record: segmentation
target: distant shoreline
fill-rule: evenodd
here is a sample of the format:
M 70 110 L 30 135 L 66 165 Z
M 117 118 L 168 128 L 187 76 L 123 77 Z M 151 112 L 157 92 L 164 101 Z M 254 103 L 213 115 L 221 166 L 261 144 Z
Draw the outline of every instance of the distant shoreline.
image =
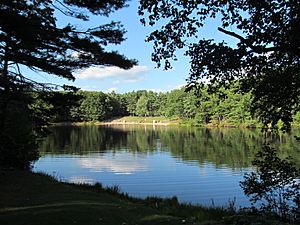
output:
M 216 128 L 220 127 L 225 128 L 258 128 L 254 126 L 249 126 L 245 124 L 239 124 L 239 125 L 227 123 L 217 124 L 212 123 L 206 124 L 194 124 L 189 122 L 191 121 L 186 121 L 182 119 L 176 118 L 154 117 L 146 117 L 130 116 L 126 116 L 124 117 L 118 118 L 114 118 L 109 120 L 101 121 L 76 122 L 62 122 L 54 123 L 51 125 L 58 126 L 81 126 L 88 125 L 107 126 L 122 125 L 135 126 L 190 126 L 197 127 Z
M 101 121 L 76 122 L 72 122 L 68 121 L 64 122 L 51 123 L 52 126 L 74 126 L 95 125 L 104 126 L 123 125 L 142 126 L 140 125 L 147 126 L 190 126 L 195 127 L 218 128 L 254 128 L 252 129 L 259 128 L 263 128 L 262 124 L 258 122 L 239 124 L 235 124 L 227 121 L 223 121 L 220 123 L 216 123 L 214 122 L 206 124 L 197 124 L 190 120 L 185 120 L 177 118 L 153 117 L 148 117 L 128 116 L 124 116 L 126 117 L 114 118 L 109 120 Z M 292 124 L 292 127 L 300 127 L 296 124 Z
M 53 123 L 50 125 L 58 126 L 71 125 L 75 126 L 88 125 L 97 125 L 101 126 L 101 125 L 105 126 L 116 125 L 136 125 L 161 126 L 170 126 L 183 125 L 179 123 L 157 122 L 159 123 L 141 122 L 106 122 L 102 122 L 96 121 L 98 122 L 65 122 Z
M 169 119 L 162 117 L 140 117 L 126 116 L 128 117 L 123 117 L 104 121 L 100 121 L 80 122 L 62 122 L 52 124 L 54 125 L 79 125 L 77 126 L 84 125 L 134 125 L 143 125 L 162 126 L 181 125 L 183 124 L 181 119 Z
M 164 123 L 144 123 L 128 122 L 123 122 L 125 123 L 121 122 L 100 122 L 98 123 L 98 122 L 94 124 L 96 125 L 146 125 L 161 126 L 177 125 L 181 125 L 180 124 L 176 124 Z

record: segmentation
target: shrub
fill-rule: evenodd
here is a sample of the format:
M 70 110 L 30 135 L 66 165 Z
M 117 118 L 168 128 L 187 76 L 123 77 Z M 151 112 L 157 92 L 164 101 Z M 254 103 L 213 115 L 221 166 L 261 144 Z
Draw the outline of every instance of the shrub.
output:
M 7 101 L 6 107 L 1 109 L 1 119 L 0 142 L 0 166 L 8 167 L 12 167 L 22 169 L 29 169 L 33 161 L 38 159 L 39 156 L 38 151 L 38 147 L 31 117 L 30 111 L 26 103 L 23 102 L 27 99 L 20 99 L 14 98 Z
M 300 196 L 299 169 L 296 168 L 291 158 L 280 159 L 277 155 L 277 151 L 266 144 L 262 150 L 257 153 L 253 163 L 257 171 L 245 174 L 244 179 L 240 184 L 243 189 L 245 194 L 249 197 L 253 207 L 257 208 L 262 214 L 275 215 L 284 220 L 299 220 L 299 212 L 300 206 L 299 202 Z

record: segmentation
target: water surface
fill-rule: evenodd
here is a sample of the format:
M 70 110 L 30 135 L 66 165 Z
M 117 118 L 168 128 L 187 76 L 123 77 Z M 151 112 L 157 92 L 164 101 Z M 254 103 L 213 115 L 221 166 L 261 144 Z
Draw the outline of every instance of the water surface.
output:
M 262 145 L 264 141 L 264 136 L 259 130 L 239 129 L 216 129 L 194 128 L 138 126 L 116 126 L 112 127 L 100 126 L 61 126 L 52 128 L 52 134 L 41 144 L 40 149 L 42 157 L 34 164 L 34 171 L 42 171 L 69 182 L 82 183 L 92 183 L 99 182 L 106 186 L 118 185 L 122 191 L 138 197 L 154 196 L 171 197 L 176 195 L 181 202 L 188 202 L 209 205 L 227 205 L 229 200 L 235 200 L 237 206 L 246 206 L 250 204 L 239 186 L 245 172 L 251 171 L 251 161 L 257 151 Z M 297 132 L 292 134 L 267 134 L 267 141 L 280 149 L 279 154 L 283 156 L 292 155 L 300 165 L 300 151 L 299 144 L 293 137 Z

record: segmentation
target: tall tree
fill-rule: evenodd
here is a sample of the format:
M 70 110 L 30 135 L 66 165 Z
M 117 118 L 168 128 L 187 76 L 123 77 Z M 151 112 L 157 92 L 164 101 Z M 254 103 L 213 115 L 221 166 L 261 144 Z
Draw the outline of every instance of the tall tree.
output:
M 126 0 L 87 1 L 69 0 L 56 1 L 52 0 L 2 0 L 0 6 L 0 48 L 1 70 L 1 87 L 8 89 L 14 83 L 28 84 L 32 85 L 37 83 L 28 79 L 19 70 L 21 64 L 33 70 L 40 71 L 55 75 L 72 80 L 74 80 L 73 71 L 94 65 L 109 66 L 118 66 L 125 69 L 131 68 L 136 62 L 127 58 L 119 53 L 106 51 L 104 47 L 109 44 L 120 44 L 124 39 L 124 30 L 119 22 L 113 22 L 84 30 L 78 29 L 70 23 L 63 27 L 59 27 L 57 24 L 56 12 L 67 16 L 72 17 L 86 21 L 89 20 L 89 15 L 86 11 L 85 15 L 82 10 L 87 10 L 92 14 L 105 16 L 117 9 L 124 7 Z
M 135 110 L 137 115 L 140 116 L 145 116 L 145 117 L 150 114 L 149 109 L 149 101 L 147 96 L 145 95 L 141 95 L 136 104 L 136 110 Z
M 183 101 L 184 117 L 189 118 L 194 118 L 198 110 L 197 110 L 199 105 L 198 102 L 197 96 L 192 92 L 191 92 L 184 96 Z
M 156 116 L 157 114 L 158 109 L 160 104 L 160 102 L 157 102 L 157 97 L 158 99 L 157 93 L 156 93 L 152 91 L 148 91 L 146 97 L 147 95 L 148 107 L 148 115 L 151 116 Z
M 133 116 L 136 115 L 136 104 L 139 98 L 138 94 L 134 91 L 133 92 L 129 92 L 125 94 L 124 94 L 126 101 L 127 110 L 129 114 L 129 115 Z
M 26 67 L 34 71 L 43 72 L 71 80 L 74 80 L 73 71 L 95 65 L 102 66 L 117 66 L 124 69 L 128 69 L 135 65 L 137 61 L 128 59 L 124 56 L 115 51 L 108 51 L 104 48 L 109 44 L 120 44 L 124 39 L 124 35 L 125 31 L 119 22 L 112 22 L 107 24 L 103 24 L 83 30 L 70 23 L 63 26 L 58 26 L 58 15 L 72 18 L 68 21 L 89 21 L 90 15 L 107 16 L 114 11 L 126 6 L 127 0 L 106 0 L 100 1 L 78 0 L 2 0 L 0 3 L 0 128 L 0 164 L 7 161 L 4 153 L 8 149 L 21 149 L 25 152 L 35 151 L 31 146 L 24 147 L 23 142 L 19 144 L 17 140 L 12 133 L 11 127 L 13 127 L 14 121 L 12 117 L 12 112 L 18 112 L 16 116 L 23 113 L 20 111 L 26 111 L 28 116 L 27 121 L 32 123 L 34 118 L 31 116 L 29 105 L 31 100 L 25 94 L 34 90 L 44 90 L 52 86 L 39 83 L 28 78 L 27 74 L 22 73 L 22 69 Z M 34 157 L 32 157 L 18 167 L 28 167 L 28 162 L 36 158 L 36 154 L 30 154 Z M 23 133 L 33 136 L 33 130 L 28 129 Z
M 236 0 L 213 1 L 201 0 L 197 1 L 191 0 L 184 1 L 178 0 L 166 1 L 168 0 L 156 1 L 140 0 L 139 13 L 142 17 L 141 22 L 150 26 L 164 24 L 148 36 L 147 41 L 154 41 L 154 51 L 151 59 L 160 66 L 162 65 L 167 69 L 171 68 L 171 61 L 177 59 L 175 50 L 187 48 L 185 54 L 191 58 L 191 67 L 187 86 L 191 88 L 203 85 L 203 79 L 210 81 L 210 89 L 212 90 L 218 86 L 225 86 L 235 79 L 243 80 L 241 91 L 253 91 L 254 97 L 253 112 L 257 113 L 265 124 L 270 123 L 274 126 L 280 118 L 285 124 L 287 129 L 292 118 L 292 111 L 299 109 L 300 97 L 300 81 L 299 77 L 300 65 L 300 4 L 298 0 L 255 1 Z M 238 41 L 236 45 L 229 45 L 223 41 L 219 42 L 208 37 L 201 37 L 201 30 L 207 21 L 213 19 L 219 21 L 218 31 Z
M 176 90 L 172 90 L 167 96 L 167 100 L 165 108 L 165 116 L 170 117 L 174 117 L 172 116 L 183 118 L 184 116 L 183 100 L 186 95 L 186 94 L 183 89 L 174 89 Z

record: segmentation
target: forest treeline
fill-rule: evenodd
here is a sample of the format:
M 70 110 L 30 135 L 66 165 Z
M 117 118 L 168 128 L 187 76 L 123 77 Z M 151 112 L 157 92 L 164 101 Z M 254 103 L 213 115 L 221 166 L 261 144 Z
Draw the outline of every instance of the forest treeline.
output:
M 130 92 L 122 94 L 85 91 L 67 92 L 35 93 L 37 101 L 32 105 L 37 113 L 41 110 L 48 110 L 48 121 L 55 122 L 78 122 L 101 121 L 124 116 L 132 116 L 177 118 L 181 119 L 185 123 L 189 123 L 193 125 L 209 124 L 221 126 L 237 126 L 254 127 L 259 125 L 259 119 L 255 117 L 255 112 L 251 112 L 251 103 L 252 97 L 250 93 L 239 93 L 234 86 L 230 88 L 221 90 L 217 93 L 208 93 L 207 89 L 203 88 L 199 93 L 193 92 L 185 92 L 184 88 L 173 90 L 169 92 L 161 93 L 143 90 Z M 294 120 L 296 123 L 300 121 L 300 113 L 295 113 Z

